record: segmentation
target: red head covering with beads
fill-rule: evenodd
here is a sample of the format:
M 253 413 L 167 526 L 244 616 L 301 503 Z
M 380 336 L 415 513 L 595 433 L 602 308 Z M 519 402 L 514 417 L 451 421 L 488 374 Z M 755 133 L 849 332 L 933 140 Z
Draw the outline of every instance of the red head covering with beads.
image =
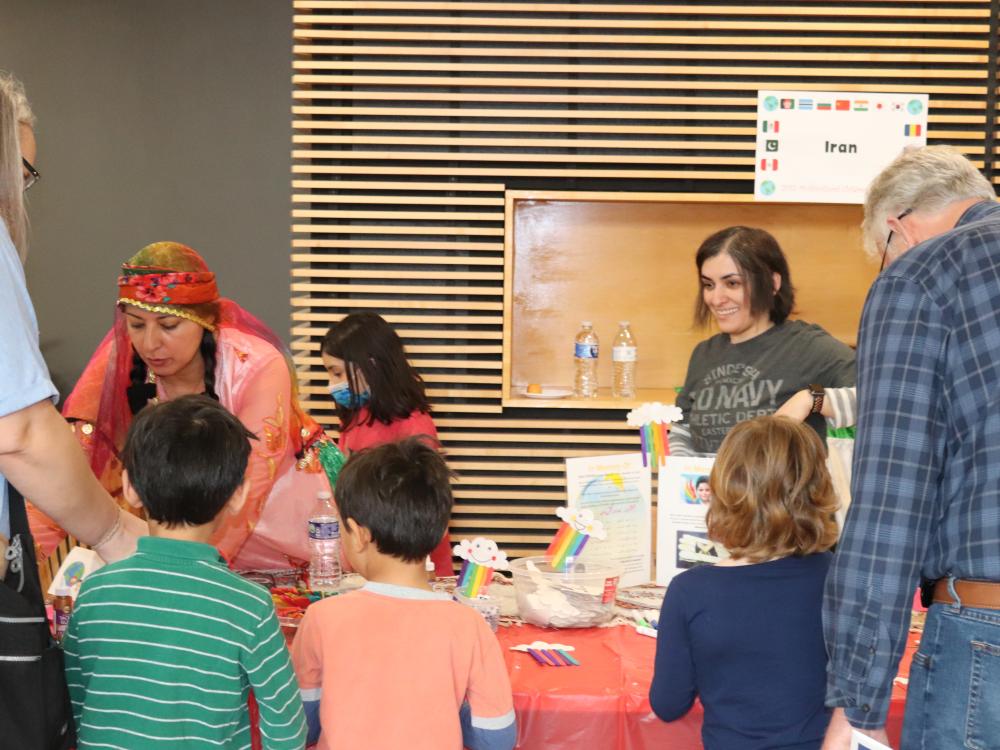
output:
M 137 307 L 151 312 L 170 314 L 191 320 L 209 330 L 215 331 L 215 322 L 189 306 L 213 303 L 220 299 L 214 273 L 210 271 L 202 258 L 191 248 L 173 243 L 157 243 L 144 249 L 136 258 L 160 255 L 156 250 L 163 250 L 165 255 L 172 256 L 159 259 L 162 264 L 150 265 L 128 262 L 122 265 L 122 273 L 118 278 L 118 303 Z M 186 266 L 191 270 L 174 270 Z

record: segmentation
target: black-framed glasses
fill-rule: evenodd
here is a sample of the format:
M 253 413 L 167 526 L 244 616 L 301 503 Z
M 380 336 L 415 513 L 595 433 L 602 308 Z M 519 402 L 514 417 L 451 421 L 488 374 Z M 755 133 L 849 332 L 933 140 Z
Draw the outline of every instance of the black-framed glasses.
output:
M 28 160 L 22 157 L 22 164 L 28 174 L 24 176 L 24 185 L 23 190 L 26 191 L 30 189 L 41 177 L 40 173 L 37 170 Z
M 884 269 L 888 250 L 894 231 L 890 230 L 887 237 L 880 267 L 880 272 Z M 913 212 L 914 208 L 908 208 L 896 217 L 897 221 L 900 221 Z

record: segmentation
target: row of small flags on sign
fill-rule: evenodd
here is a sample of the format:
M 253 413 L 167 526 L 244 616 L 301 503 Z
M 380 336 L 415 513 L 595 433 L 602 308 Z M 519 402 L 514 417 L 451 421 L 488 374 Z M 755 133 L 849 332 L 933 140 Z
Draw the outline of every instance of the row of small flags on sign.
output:
M 797 109 L 805 111 L 815 110 L 822 111 L 863 111 L 889 109 L 896 111 L 902 111 L 904 107 L 903 102 L 893 102 L 887 105 L 882 102 L 871 102 L 867 100 L 853 100 L 853 107 L 852 100 L 829 100 L 817 101 L 811 98 L 782 98 L 780 102 L 780 108 L 786 110 Z
M 761 129 L 763 133 L 780 134 L 780 121 L 776 120 L 766 120 L 762 122 Z M 918 124 L 904 124 L 904 135 L 909 137 L 922 135 L 922 125 Z M 777 149 L 768 149 L 772 151 Z

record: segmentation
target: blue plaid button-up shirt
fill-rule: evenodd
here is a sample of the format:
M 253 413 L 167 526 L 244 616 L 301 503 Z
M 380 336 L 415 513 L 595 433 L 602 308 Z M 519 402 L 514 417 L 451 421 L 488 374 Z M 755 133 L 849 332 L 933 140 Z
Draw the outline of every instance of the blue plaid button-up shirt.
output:
M 873 284 L 865 304 L 859 336 L 858 377 L 859 410 L 852 485 L 853 500 L 825 590 L 824 625 L 829 654 L 827 703 L 845 707 L 850 723 L 865 729 L 884 725 L 893 681 L 906 640 L 912 597 L 920 576 L 933 579 L 949 576 L 1000 581 L 1000 205 L 984 201 L 967 209 L 953 230 L 920 244 L 895 261 Z

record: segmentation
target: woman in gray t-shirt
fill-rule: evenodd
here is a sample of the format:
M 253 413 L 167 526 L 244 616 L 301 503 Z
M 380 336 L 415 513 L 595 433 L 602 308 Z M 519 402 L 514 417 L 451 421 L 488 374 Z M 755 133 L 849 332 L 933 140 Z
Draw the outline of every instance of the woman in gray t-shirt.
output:
M 695 256 L 701 290 L 696 304 L 695 323 L 704 327 L 714 320 L 721 332 L 697 345 L 690 358 L 685 384 L 676 402 L 684 414 L 684 421 L 672 426 L 669 445 L 674 455 L 716 453 L 723 438 L 736 423 L 764 414 L 771 414 L 794 393 L 815 383 L 829 388 L 855 385 L 855 351 L 815 325 L 787 319 L 794 306 L 794 290 L 785 256 L 774 237 L 763 229 L 735 226 L 716 232 L 703 242 Z M 824 438 L 826 422 L 817 414 L 806 421 Z

